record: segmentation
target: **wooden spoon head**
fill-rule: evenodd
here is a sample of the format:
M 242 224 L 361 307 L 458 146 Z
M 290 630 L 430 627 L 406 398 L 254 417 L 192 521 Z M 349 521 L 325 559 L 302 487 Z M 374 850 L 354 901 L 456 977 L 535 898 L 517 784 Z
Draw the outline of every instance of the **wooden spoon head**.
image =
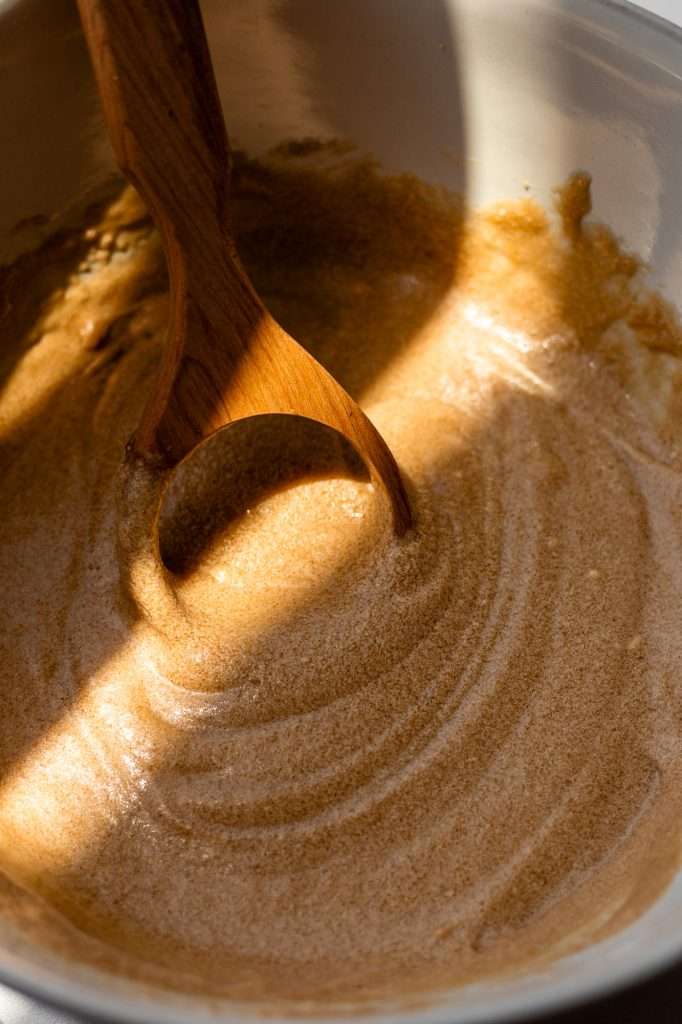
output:
M 198 445 L 223 427 L 243 419 L 266 414 L 291 414 L 329 426 L 347 439 L 367 467 L 372 479 L 386 489 L 391 503 L 396 534 L 403 535 L 412 525 L 412 514 L 400 471 L 386 443 L 359 406 L 322 366 L 289 336 L 258 303 L 257 314 L 249 318 L 249 336 L 236 335 L 234 318 L 225 317 L 223 331 L 214 330 L 204 316 L 198 316 L 191 302 L 184 302 L 176 311 L 184 318 L 181 333 L 185 339 L 179 360 L 172 358 L 178 347 L 171 343 L 178 324 L 171 322 L 159 383 L 153 392 L 133 441 L 134 452 L 173 467 Z

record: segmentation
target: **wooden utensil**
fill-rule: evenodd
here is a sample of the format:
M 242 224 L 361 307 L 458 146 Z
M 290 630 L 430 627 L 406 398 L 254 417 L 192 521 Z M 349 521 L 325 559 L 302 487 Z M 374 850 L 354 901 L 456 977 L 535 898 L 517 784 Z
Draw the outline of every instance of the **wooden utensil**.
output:
M 363 412 L 327 371 L 278 325 L 263 306 L 240 265 L 229 229 L 228 210 L 229 145 L 201 16 L 197 0 L 77 0 L 97 80 L 107 126 L 119 167 L 145 200 L 162 234 L 170 278 L 171 314 L 158 382 L 131 443 L 136 454 L 170 468 L 217 430 L 240 419 L 267 413 L 296 414 L 330 426 L 347 438 L 391 498 L 395 529 L 401 535 L 411 526 L 411 511 L 397 464 L 384 441 Z

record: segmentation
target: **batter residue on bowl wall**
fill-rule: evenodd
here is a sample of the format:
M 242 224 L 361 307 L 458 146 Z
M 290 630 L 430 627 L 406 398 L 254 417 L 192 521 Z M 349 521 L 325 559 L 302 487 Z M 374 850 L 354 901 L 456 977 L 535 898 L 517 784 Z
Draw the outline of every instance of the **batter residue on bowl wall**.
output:
M 235 229 L 244 262 L 273 313 L 337 375 L 383 432 L 409 480 L 419 531 L 396 541 L 383 500 L 329 436 L 291 420 L 235 428 L 216 438 L 180 468 L 164 499 L 160 532 L 164 568 L 151 541 L 162 481 L 121 461 L 152 380 L 167 314 L 160 245 L 136 199 L 128 193 L 97 214 L 82 235 L 58 239 L 5 272 L 0 342 L 0 630 L 5 646 L 0 666 L 0 911 L 21 932 L 72 959 L 171 987 L 307 1012 L 322 1002 L 368 1006 L 386 996 L 412 998 L 492 973 L 518 970 L 589 943 L 628 922 L 662 891 L 678 864 L 682 750 L 682 450 L 680 446 L 680 330 L 664 302 L 644 289 L 641 267 L 603 227 L 582 224 L 590 183 L 579 175 L 561 192 L 556 222 L 528 198 L 465 216 L 454 202 L 408 178 L 386 178 L 339 147 L 286 146 L 261 165 L 240 162 L 235 173 Z

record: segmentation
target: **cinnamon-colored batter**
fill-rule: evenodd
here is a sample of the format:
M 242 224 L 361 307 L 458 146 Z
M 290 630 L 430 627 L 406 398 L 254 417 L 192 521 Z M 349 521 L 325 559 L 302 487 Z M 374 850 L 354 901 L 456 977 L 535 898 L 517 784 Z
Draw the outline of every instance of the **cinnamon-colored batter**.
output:
M 151 983 L 305 1013 L 331 1003 L 360 1009 L 386 997 L 408 1000 L 493 973 L 519 971 L 588 943 L 627 923 L 664 889 L 678 865 L 682 792 L 682 489 L 680 329 L 663 301 L 645 290 L 640 266 L 603 227 L 582 225 L 590 183 L 577 176 L 562 193 L 557 223 L 528 198 L 465 217 L 454 202 L 408 178 L 390 180 L 338 148 L 286 147 L 261 166 L 241 162 L 235 174 L 235 229 L 244 262 L 271 310 L 358 398 L 390 444 L 409 482 L 419 529 L 396 541 L 385 503 L 337 441 L 315 428 L 280 419 L 225 431 L 179 469 L 165 492 L 158 532 L 154 522 L 166 481 L 122 459 L 152 381 L 167 312 L 159 241 L 130 193 L 94 215 L 83 235 L 59 239 L 5 273 L 0 328 L 0 694 L 0 912 L 18 931 L 55 952 Z

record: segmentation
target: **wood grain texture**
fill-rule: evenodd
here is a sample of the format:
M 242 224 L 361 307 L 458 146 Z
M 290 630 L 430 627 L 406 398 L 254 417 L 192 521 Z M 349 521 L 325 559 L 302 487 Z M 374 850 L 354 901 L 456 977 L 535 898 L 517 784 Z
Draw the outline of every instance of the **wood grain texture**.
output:
M 119 167 L 145 200 L 162 234 L 170 277 L 171 311 L 166 344 L 157 383 L 132 442 L 135 453 L 173 466 L 218 429 L 243 418 L 270 413 L 299 415 L 322 423 L 345 435 L 363 459 L 374 479 L 386 488 L 392 504 L 396 532 L 403 534 L 413 522 L 401 475 L 389 448 L 360 408 L 321 365 L 279 326 L 263 306 L 240 265 L 229 228 L 228 205 L 230 150 L 198 2 L 189 0 L 77 0 L 92 60 L 108 129 Z

